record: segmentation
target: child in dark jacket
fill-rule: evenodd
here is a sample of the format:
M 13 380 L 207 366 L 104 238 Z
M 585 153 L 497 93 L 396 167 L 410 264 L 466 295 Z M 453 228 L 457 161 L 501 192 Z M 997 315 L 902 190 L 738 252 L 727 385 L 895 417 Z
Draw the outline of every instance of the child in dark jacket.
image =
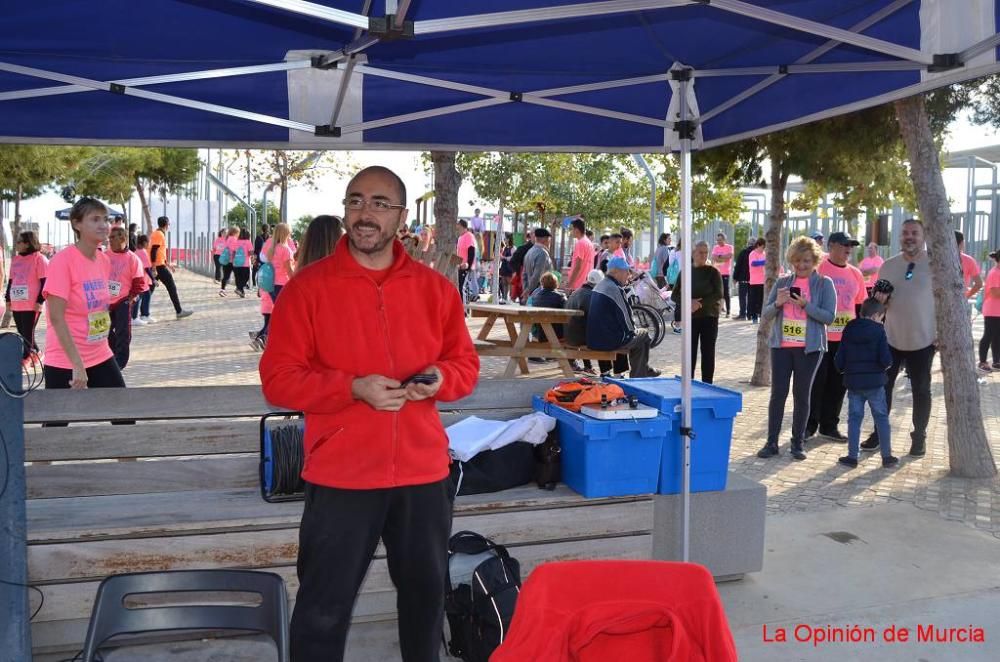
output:
M 534 307 L 555 308 L 564 309 L 567 299 L 565 294 L 557 289 L 559 283 L 556 274 L 552 272 L 545 272 L 540 279 L 540 285 L 530 297 L 529 305 Z M 534 325 L 532 331 L 535 340 L 539 342 L 548 342 L 540 325 Z M 553 328 L 560 341 L 564 335 L 563 324 L 554 324 Z
M 893 361 L 886 334 L 881 321 L 884 315 L 884 306 L 875 299 L 869 298 L 861 306 L 861 316 L 846 325 L 834 362 L 836 367 L 844 376 L 844 383 L 848 391 L 849 405 L 848 430 L 848 455 L 838 459 L 839 463 L 853 468 L 858 464 L 861 424 L 864 418 L 864 406 L 867 401 L 873 417 L 880 442 L 883 468 L 898 464 L 898 458 L 891 455 L 890 429 L 885 391 L 886 373 Z

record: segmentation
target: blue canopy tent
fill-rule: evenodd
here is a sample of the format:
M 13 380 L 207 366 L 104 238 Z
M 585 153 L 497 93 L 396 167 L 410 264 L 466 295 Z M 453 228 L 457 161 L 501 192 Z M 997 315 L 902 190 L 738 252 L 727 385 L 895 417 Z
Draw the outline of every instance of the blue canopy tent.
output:
M 71 0 L 40 0 L 30 3 L 7 3 L 0 43 L 0 142 L 15 142 L 328 149 L 404 149 L 622 152 L 680 151 L 682 242 L 691 239 L 690 150 L 714 146 L 910 96 L 937 87 L 998 72 L 1000 0 L 498 0 L 483 4 L 457 0 L 165 0 L 82 2 Z M 684 429 L 691 428 L 689 336 L 683 334 Z M 685 476 L 684 552 L 687 557 L 687 480 Z M 683 297 L 690 297 L 690 281 L 682 277 Z M 93 38 L 111 33 L 116 41 Z
M 61 210 L 57 210 L 54 217 L 58 220 L 69 220 L 72 208 L 66 208 Z M 109 219 L 124 219 L 125 217 L 124 213 L 120 212 L 108 207 L 108 215 Z

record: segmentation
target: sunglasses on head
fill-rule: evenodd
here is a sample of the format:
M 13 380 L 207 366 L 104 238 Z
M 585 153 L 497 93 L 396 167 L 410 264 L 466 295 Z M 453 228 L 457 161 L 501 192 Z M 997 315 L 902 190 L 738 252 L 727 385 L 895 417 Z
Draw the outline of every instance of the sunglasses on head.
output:
M 912 280 L 914 271 L 916 264 L 913 262 L 909 262 L 904 277 L 906 281 Z

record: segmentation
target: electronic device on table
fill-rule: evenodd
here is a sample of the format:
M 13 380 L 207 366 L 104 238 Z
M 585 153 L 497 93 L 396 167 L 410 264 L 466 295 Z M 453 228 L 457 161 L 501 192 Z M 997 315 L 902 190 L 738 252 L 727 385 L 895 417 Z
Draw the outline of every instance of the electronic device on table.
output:
M 654 418 L 658 415 L 659 410 L 639 403 L 635 395 L 610 401 L 603 395 L 600 404 L 589 404 L 581 407 L 580 413 L 593 418 L 603 420 L 624 420 Z

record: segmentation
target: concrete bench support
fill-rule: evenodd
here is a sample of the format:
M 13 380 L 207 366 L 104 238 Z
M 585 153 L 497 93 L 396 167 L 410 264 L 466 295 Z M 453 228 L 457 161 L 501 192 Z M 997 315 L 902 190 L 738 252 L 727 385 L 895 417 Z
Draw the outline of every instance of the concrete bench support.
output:
M 745 573 L 761 571 L 763 563 L 766 505 L 766 487 L 734 473 L 729 473 L 725 491 L 691 493 L 690 506 L 690 561 L 705 565 L 717 581 L 741 580 Z M 655 495 L 654 501 L 653 558 L 659 560 L 680 560 L 682 555 L 682 542 L 680 536 L 683 513 L 683 503 L 681 494 L 673 495 Z

